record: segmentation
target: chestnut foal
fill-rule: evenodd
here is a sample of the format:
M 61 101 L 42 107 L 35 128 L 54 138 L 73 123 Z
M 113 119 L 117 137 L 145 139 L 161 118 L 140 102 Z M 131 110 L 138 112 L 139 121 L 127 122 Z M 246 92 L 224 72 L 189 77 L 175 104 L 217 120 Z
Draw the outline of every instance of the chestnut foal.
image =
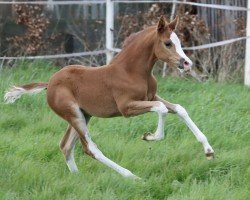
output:
M 176 114 L 182 119 L 191 130 L 199 142 L 202 143 L 205 153 L 208 159 L 213 158 L 214 152 L 206 137 L 198 128 L 189 116 L 186 110 L 180 104 L 173 104 L 163 99 L 156 94 L 157 86 L 156 80 L 152 73 L 153 66 L 158 59 L 168 63 L 169 66 L 176 67 L 181 71 L 186 71 L 191 69 L 192 62 L 185 54 L 182 49 L 180 42 L 177 36 L 174 32 L 178 22 L 178 16 L 169 24 L 162 15 L 157 26 L 152 26 L 131 36 L 123 49 L 113 60 L 109 65 L 95 68 L 90 68 L 77 65 L 67 66 L 53 75 L 48 83 L 35 83 L 19 86 L 13 86 L 5 95 L 5 99 L 8 103 L 12 103 L 24 93 L 36 93 L 47 88 L 47 101 L 52 110 L 69 123 L 67 130 L 60 143 L 60 147 L 65 157 L 69 169 L 72 173 L 78 171 L 74 158 L 73 152 L 76 141 L 80 139 L 85 153 L 113 169 L 125 177 L 136 177 L 133 173 L 112 161 L 101 152 L 91 138 L 87 126 L 91 116 L 101 117 L 105 117 L 123 116 L 128 117 L 150 112 L 156 112 L 159 116 L 157 129 L 154 134 L 144 134 L 142 139 L 150 141 L 155 140 L 160 140 L 164 138 L 164 120 L 168 112 Z

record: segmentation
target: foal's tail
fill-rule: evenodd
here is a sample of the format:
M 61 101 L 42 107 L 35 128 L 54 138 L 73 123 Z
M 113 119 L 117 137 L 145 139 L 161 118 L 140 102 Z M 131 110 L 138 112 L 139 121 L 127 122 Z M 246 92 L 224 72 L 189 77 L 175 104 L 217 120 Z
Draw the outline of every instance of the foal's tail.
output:
M 18 99 L 24 94 L 35 94 L 40 92 L 45 89 L 47 89 L 48 83 L 33 83 L 24 85 L 17 86 L 13 86 L 7 91 L 6 92 L 4 96 L 4 99 L 7 104 L 9 103 L 13 103 Z

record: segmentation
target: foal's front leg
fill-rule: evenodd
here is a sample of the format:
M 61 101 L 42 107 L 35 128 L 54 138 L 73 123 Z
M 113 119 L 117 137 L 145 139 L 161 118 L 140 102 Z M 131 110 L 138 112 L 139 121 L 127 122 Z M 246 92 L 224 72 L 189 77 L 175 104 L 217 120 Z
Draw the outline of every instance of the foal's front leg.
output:
M 142 137 L 142 139 L 147 140 L 160 140 L 164 138 L 164 123 L 166 115 L 168 111 L 168 110 L 164 104 L 162 102 L 158 101 L 134 101 L 129 103 L 128 103 L 125 108 L 123 114 L 126 116 L 130 116 L 142 114 L 146 112 L 156 112 L 158 115 L 158 125 L 156 130 L 154 134 L 149 133 L 145 133 Z
M 178 104 L 174 104 L 170 103 L 163 99 L 158 96 L 156 96 L 156 100 L 160 101 L 168 108 L 169 112 L 177 114 L 186 124 L 193 133 L 199 142 L 202 143 L 207 159 L 211 160 L 214 156 L 214 151 L 210 144 L 209 143 L 206 137 L 199 129 L 189 116 L 185 108 Z

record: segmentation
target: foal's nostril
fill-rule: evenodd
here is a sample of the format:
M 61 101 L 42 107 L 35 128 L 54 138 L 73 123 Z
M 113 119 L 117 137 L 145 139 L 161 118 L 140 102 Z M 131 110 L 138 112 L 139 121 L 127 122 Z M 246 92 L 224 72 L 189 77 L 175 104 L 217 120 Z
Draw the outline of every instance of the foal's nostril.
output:
M 189 62 L 188 61 L 184 61 L 184 65 L 189 65 Z
M 181 58 L 179 62 L 179 64 L 178 68 L 180 69 L 184 69 L 184 65 L 186 61 L 185 60 L 184 58 Z
M 180 62 L 179 60 L 180 64 L 182 64 L 186 61 L 185 60 L 184 58 L 180 58 Z

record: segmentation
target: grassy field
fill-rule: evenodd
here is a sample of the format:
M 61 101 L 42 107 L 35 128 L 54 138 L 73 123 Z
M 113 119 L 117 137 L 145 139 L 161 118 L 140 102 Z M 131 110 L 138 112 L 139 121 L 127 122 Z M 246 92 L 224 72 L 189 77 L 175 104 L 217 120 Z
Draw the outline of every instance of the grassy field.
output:
M 38 81 L 46 81 L 57 69 L 43 62 L 29 63 L 24 62 L 17 68 L 7 69 L 0 71 L 0 183 L 0 199 L 92 199 L 116 199 L 132 199 L 136 200 L 145 199 L 194 200 L 246 200 L 250 198 L 250 88 L 245 87 L 240 84 L 218 83 L 211 82 L 201 83 L 191 80 L 183 80 L 175 78 L 159 79 L 159 95 L 171 102 L 178 103 L 186 107 L 191 117 L 205 134 L 208 138 L 216 153 L 216 159 L 212 161 L 207 161 L 204 155 L 202 146 L 198 143 L 193 135 L 177 116 L 169 114 L 165 124 L 166 139 L 158 142 L 146 142 L 139 139 L 144 132 L 155 130 L 157 122 L 157 114 L 151 113 L 127 119 L 123 118 L 103 119 L 93 118 L 89 126 L 92 137 L 102 151 L 111 159 L 130 170 L 143 179 L 138 181 L 126 179 L 109 168 L 83 154 L 80 143 L 77 144 L 75 155 L 80 173 L 71 174 L 68 170 L 58 146 L 59 142 L 65 131 L 67 124 L 50 110 L 46 104 L 45 91 L 35 96 L 25 96 L 12 105 L 5 105 L 3 101 L 4 91 L 11 85 L 15 83 L 26 83 Z

